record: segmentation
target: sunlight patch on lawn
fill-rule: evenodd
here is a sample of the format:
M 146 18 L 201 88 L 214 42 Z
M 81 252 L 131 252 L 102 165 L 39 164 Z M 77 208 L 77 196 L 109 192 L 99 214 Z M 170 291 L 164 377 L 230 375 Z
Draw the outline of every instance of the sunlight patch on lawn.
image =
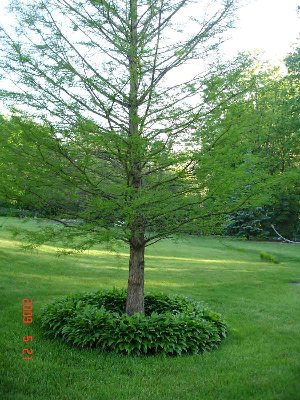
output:
M 262 272 L 274 270 L 274 266 L 271 268 L 262 267 L 259 262 L 230 259 L 217 259 L 197 258 L 187 257 L 165 256 L 147 255 L 145 260 L 160 260 L 162 264 L 155 266 L 147 265 L 147 271 L 168 272 L 185 272 L 191 268 L 189 264 L 192 263 L 196 264 L 193 270 L 193 274 L 197 271 L 208 272 L 216 272 L 220 271 L 233 272 L 252 273 L 257 272 L 257 267 Z M 79 254 L 73 254 L 76 258 L 74 267 L 92 270 L 105 270 L 128 271 L 128 266 L 121 266 L 103 265 L 106 257 L 123 258 L 129 259 L 128 253 L 121 253 L 104 250 L 98 250 L 94 249 L 84 251 Z M 56 247 L 47 245 L 43 245 L 39 249 L 32 252 L 36 254 L 40 253 L 44 254 L 55 255 L 57 251 L 63 249 Z M 2 239 L 0 241 L 0 248 L 4 249 L 21 248 L 22 242 Z M 101 265 L 97 265 L 97 262 L 90 263 L 92 262 L 85 263 L 81 257 L 98 257 L 101 261 Z M 172 261 L 168 264 L 181 262 L 184 263 L 177 268 L 176 265 L 169 265 L 164 266 L 164 262 L 167 262 Z M 28 255 L 33 254 L 29 250 Z M 243 270 L 238 266 L 244 266 Z M 72 250 L 66 248 L 63 250 Z M 247 266 L 252 267 L 248 269 Z
M 196 263 L 202 263 L 225 264 L 249 264 L 252 262 L 247 261 L 243 261 L 231 259 L 212 259 L 192 258 L 180 257 L 168 256 L 164 256 L 146 255 L 145 258 L 148 259 L 169 260 L 170 261 L 186 261 Z M 128 258 L 130 254 L 126 253 L 115 252 L 104 250 L 87 250 L 80 253 L 82 254 L 96 257 L 97 256 L 106 256 L 123 257 Z M 55 253 L 60 249 L 55 247 L 49 246 L 41 246 L 40 251 L 48 253 Z M 63 249 L 67 251 L 72 249 Z
M 173 282 L 167 281 L 162 281 L 152 280 L 146 279 L 145 282 L 146 285 L 149 286 L 156 287 L 154 286 L 165 287 L 163 288 L 169 287 L 167 288 L 174 287 L 184 287 L 187 285 L 185 284 L 181 284 Z
M 50 274 L 52 275 L 37 274 L 27 273 L 23 273 L 17 272 L 19 273 L 1 273 L 2 278 L 12 278 L 15 280 L 20 280 L 24 282 L 28 281 L 32 283 L 33 281 L 37 281 L 52 282 L 54 281 L 58 283 L 60 282 L 70 286 L 82 286 L 83 283 L 89 285 L 90 283 L 95 284 L 95 276 L 91 277 L 86 277 L 78 276 L 78 281 L 74 280 L 74 276 L 58 275 Z M 124 280 L 120 279 L 113 279 L 113 285 L 115 286 L 124 287 Z M 108 277 L 97 280 L 97 286 L 102 287 L 107 287 L 105 280 Z

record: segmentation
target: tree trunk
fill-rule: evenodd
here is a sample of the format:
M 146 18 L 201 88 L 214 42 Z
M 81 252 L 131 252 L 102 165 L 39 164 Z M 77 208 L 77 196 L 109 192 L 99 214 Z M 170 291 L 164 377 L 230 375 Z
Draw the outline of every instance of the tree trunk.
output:
M 144 314 L 144 261 L 145 245 L 135 246 L 131 245 L 130 248 L 129 271 L 128 286 L 128 293 L 126 307 L 126 312 L 129 316 L 139 312 Z
M 130 89 L 129 98 L 129 135 L 128 139 L 129 147 L 129 159 L 128 186 L 132 189 L 132 193 L 129 198 L 130 206 L 139 194 L 142 187 L 142 163 L 138 140 L 140 137 L 139 127 L 138 104 L 139 69 L 138 64 L 138 42 L 137 19 L 137 0 L 130 0 L 130 43 L 128 56 L 129 66 Z M 144 264 L 145 242 L 144 233 L 145 231 L 143 214 L 136 208 L 130 226 L 131 231 L 130 244 L 129 276 L 128 283 L 128 294 L 126 306 L 126 313 L 132 315 L 139 312 L 144 314 Z

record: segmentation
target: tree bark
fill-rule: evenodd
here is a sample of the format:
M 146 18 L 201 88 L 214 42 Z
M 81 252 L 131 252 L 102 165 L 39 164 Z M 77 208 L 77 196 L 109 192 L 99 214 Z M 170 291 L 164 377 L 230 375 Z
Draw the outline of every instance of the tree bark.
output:
M 132 315 L 136 313 L 144 313 L 144 262 L 145 244 L 138 246 L 131 245 L 130 248 L 129 271 L 128 286 L 128 293 L 126 305 L 126 312 L 128 315 Z
M 128 186 L 133 190 L 128 201 L 133 202 L 139 194 L 142 187 L 142 166 L 140 150 L 138 144 L 140 136 L 139 127 L 138 102 L 138 83 L 139 79 L 138 66 L 138 42 L 137 19 L 137 0 L 130 0 L 130 42 L 128 58 L 129 64 L 129 78 L 130 82 L 129 105 L 129 161 Z M 132 315 L 139 312 L 144 314 L 144 263 L 145 243 L 144 232 L 145 234 L 144 219 L 142 213 L 137 209 L 134 213 L 130 226 L 131 231 L 130 244 L 129 276 L 128 281 L 128 295 L 126 305 L 126 313 Z

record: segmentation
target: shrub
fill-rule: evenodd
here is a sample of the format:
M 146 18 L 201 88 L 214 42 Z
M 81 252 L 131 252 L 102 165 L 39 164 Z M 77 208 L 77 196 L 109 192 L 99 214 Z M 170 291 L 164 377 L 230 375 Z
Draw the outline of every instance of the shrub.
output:
M 262 252 L 261 251 L 260 256 L 261 261 L 272 263 L 278 264 L 279 262 L 279 261 L 276 256 L 274 256 L 271 254 L 266 252 Z
M 251 209 L 242 209 L 238 211 L 232 213 L 227 216 L 227 222 L 224 226 L 225 232 L 226 235 L 230 235 L 247 238 L 249 240 L 252 238 L 269 238 L 272 234 L 269 221 L 270 221 L 270 217 L 267 211 L 262 207 L 258 207 Z
M 109 291 L 101 291 L 94 293 L 84 293 L 71 296 L 65 298 L 45 307 L 42 313 L 42 327 L 46 334 L 52 337 L 58 337 L 70 344 L 79 347 L 97 348 L 103 351 L 111 351 L 119 353 L 136 355 L 164 353 L 169 355 L 196 354 L 215 349 L 226 335 L 226 326 L 220 315 L 207 309 L 202 303 L 196 302 L 182 296 L 169 296 L 162 294 L 149 294 L 145 296 L 145 314 L 137 314 L 130 316 L 124 313 L 127 294 L 125 290 L 114 289 Z
M 33 218 L 37 216 L 39 214 L 38 213 L 34 211 L 11 207 L 0 207 L 0 216 L 9 217 L 14 217 L 23 218 L 28 217 Z

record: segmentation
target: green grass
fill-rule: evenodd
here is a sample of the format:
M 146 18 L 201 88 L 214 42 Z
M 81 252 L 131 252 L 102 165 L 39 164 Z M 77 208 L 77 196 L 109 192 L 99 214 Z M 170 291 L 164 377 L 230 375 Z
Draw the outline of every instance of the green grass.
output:
M 300 246 L 274 243 L 258 243 L 226 239 L 188 237 L 181 242 L 163 241 L 148 249 L 146 261 L 146 289 L 182 294 L 207 302 L 210 307 L 224 315 L 229 325 L 230 333 L 218 350 L 198 356 L 170 357 L 127 357 L 70 348 L 62 343 L 45 339 L 40 333 L 36 323 L 27 327 L 22 324 L 21 301 L 25 296 L 34 300 L 34 319 L 38 318 L 41 307 L 59 297 L 78 291 L 93 291 L 101 288 L 122 287 L 126 286 L 128 257 L 125 246 L 121 248 L 118 257 L 100 248 L 78 256 L 56 257 L 54 248 L 47 246 L 34 253 L 24 252 L 12 238 L 7 228 L 12 224 L 22 224 L 16 219 L 2 218 L 0 231 L 1 315 L 1 400 L 65 400 L 149 400 L 296 400 L 300 398 L 300 285 L 289 282 L 300 281 Z M 32 361 L 23 361 L 21 352 L 23 348 L 22 335 L 34 335 L 32 346 L 34 352 Z M 280 264 L 260 262 L 260 254 L 263 250 L 279 258 Z

